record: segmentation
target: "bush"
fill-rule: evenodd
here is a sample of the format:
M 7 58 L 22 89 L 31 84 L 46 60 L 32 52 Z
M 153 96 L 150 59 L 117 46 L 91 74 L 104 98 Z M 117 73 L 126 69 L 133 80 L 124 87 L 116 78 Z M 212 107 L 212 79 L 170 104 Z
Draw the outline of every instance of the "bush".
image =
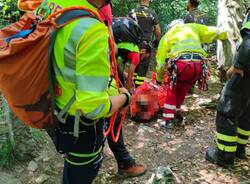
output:
M 17 7 L 17 0 L 1 0 L 0 3 L 0 28 L 10 23 L 17 21 L 20 16 L 20 13 Z
M 0 167 L 10 167 L 13 163 L 15 159 L 15 156 L 12 144 L 9 142 L 5 143 L 7 144 L 0 144 Z

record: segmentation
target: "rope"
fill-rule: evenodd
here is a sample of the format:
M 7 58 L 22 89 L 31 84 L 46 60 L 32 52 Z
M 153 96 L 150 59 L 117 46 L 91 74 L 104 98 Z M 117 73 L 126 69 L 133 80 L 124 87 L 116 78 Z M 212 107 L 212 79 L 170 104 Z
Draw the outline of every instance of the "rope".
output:
M 109 125 L 107 129 L 104 133 L 104 136 L 108 136 L 111 133 L 112 140 L 116 143 L 118 141 L 122 127 L 122 125 L 125 119 L 128 108 L 121 110 L 121 119 L 118 125 L 117 132 L 115 135 L 115 124 L 117 117 L 119 113 L 120 112 L 115 112 L 111 117 L 109 123 Z M 116 82 L 116 85 L 118 88 L 123 86 L 120 80 L 119 80 L 117 63 L 116 61 L 114 45 L 114 41 L 110 36 L 109 38 L 110 53 L 111 65 L 111 74 L 114 78 Z

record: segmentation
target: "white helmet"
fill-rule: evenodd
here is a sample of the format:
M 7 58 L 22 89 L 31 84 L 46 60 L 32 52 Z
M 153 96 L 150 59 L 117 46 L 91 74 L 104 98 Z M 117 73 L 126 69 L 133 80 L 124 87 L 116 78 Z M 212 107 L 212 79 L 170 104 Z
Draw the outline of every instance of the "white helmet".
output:
M 173 20 L 169 25 L 168 23 L 167 30 L 167 31 L 176 26 L 177 25 L 183 25 L 184 24 L 184 20 L 182 19 L 175 19 L 177 20 Z

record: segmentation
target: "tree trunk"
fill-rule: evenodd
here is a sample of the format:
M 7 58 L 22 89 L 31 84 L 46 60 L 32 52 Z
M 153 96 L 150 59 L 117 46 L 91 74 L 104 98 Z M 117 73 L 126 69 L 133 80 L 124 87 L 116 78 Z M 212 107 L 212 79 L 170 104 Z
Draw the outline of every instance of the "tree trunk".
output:
M 240 29 L 243 18 L 244 12 L 246 7 L 244 5 L 246 4 L 245 0 L 219 0 L 218 3 L 218 17 L 217 26 L 224 30 L 228 31 L 228 41 L 218 41 L 217 48 L 217 52 L 218 68 L 220 69 L 221 73 L 221 79 L 224 83 L 225 79 L 225 73 L 229 66 L 231 66 L 233 55 L 235 54 L 237 47 L 240 43 L 241 42 L 241 38 L 239 29 Z

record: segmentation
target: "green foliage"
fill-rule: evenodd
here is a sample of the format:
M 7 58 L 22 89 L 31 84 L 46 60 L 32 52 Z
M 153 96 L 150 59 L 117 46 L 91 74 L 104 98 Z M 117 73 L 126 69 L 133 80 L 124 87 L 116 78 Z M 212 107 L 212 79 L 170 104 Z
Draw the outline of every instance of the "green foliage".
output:
M 9 142 L 4 143 L 6 144 L 0 144 L 0 167 L 10 167 L 14 161 L 15 160 L 15 156 L 13 148 L 13 145 Z
M 160 22 L 162 29 L 174 19 L 178 18 L 182 18 L 186 12 L 186 10 L 187 0 L 152 0 L 150 6 L 153 10 L 154 9 L 159 17 Z M 18 21 L 17 20 L 20 15 L 20 13 L 17 8 L 17 0 L 1 0 L 0 3 L 0 27 L 10 22 L 13 22 Z M 113 14 L 116 16 L 126 16 L 130 10 L 131 10 L 138 5 L 137 0 L 112 0 L 113 8 Z M 216 22 L 217 10 L 217 0 L 203 0 L 200 6 L 200 8 L 204 11 L 208 13 L 210 20 L 210 24 L 215 26 Z
M 150 4 L 150 7 L 155 11 L 159 18 L 161 27 L 163 28 L 173 20 L 179 18 L 183 18 L 183 16 L 187 13 L 186 8 L 188 0 L 152 0 Z M 113 8 L 113 12 L 114 16 L 126 16 L 130 10 L 134 8 L 138 5 L 137 0 L 122 0 L 124 1 L 116 0 L 112 0 Z M 217 9 L 217 0 L 203 0 L 199 8 L 205 12 L 207 12 L 209 17 L 209 21 L 211 25 L 216 25 Z
M 20 12 L 18 11 L 17 4 L 17 0 L 1 0 L 0 3 L 0 28 L 11 22 L 13 22 L 17 21 L 20 15 Z

